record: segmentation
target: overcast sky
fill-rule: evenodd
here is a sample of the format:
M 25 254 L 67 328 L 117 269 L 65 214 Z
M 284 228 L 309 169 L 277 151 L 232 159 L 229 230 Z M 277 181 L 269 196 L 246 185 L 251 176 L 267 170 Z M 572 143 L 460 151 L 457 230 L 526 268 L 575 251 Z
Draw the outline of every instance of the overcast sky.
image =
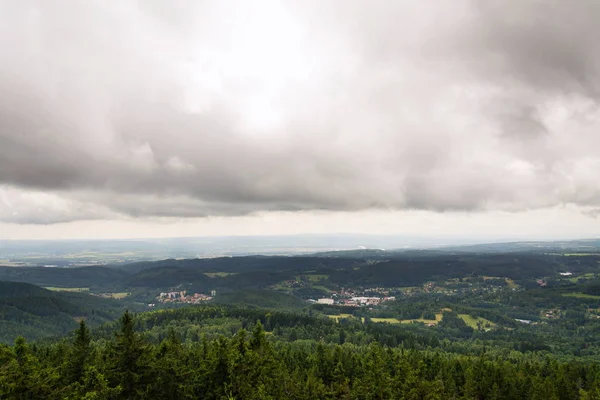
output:
M 137 237 L 342 232 L 483 235 L 522 237 L 600 237 L 600 47 L 600 2 L 518 0 L 388 1 L 340 0 L 322 1 L 78 0 L 0 1 L 0 238 Z

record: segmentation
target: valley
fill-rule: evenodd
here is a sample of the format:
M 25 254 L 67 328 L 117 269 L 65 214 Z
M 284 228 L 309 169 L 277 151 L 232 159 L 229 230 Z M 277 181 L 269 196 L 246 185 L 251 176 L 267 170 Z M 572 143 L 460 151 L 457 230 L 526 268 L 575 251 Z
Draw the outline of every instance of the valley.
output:
M 272 397 L 284 396 L 274 381 L 286 381 L 285 398 L 345 398 L 339 391 L 361 398 L 374 389 L 387 391 L 391 399 L 399 393 L 422 393 L 414 398 L 514 398 L 510 390 L 536 397 L 547 389 L 563 398 L 594 398 L 600 391 L 597 366 L 600 359 L 600 251 L 581 254 L 527 250 L 496 252 L 453 249 L 449 250 L 373 251 L 365 250 L 297 256 L 248 256 L 201 259 L 172 259 L 126 264 L 64 268 L 0 266 L 0 347 L 0 390 L 30 390 L 10 383 L 16 375 L 30 380 L 34 372 L 53 385 L 34 387 L 38 396 L 53 396 L 51 387 L 62 387 L 53 379 L 68 370 L 53 369 L 57 362 L 72 365 L 68 354 L 76 354 L 81 329 L 88 331 L 91 356 L 85 356 L 76 379 L 66 375 L 59 379 L 72 383 L 63 388 L 76 397 L 85 391 L 108 399 L 153 396 L 198 396 L 193 377 L 203 376 L 204 399 L 251 398 L 258 392 L 241 383 L 248 365 L 263 365 L 260 374 L 250 379 Z M 118 347 L 129 334 L 130 345 L 138 346 L 136 363 L 140 380 L 128 389 L 118 384 L 124 377 L 115 373 Z M 26 372 L 15 366 L 21 351 L 37 364 Z M 166 371 L 179 371 L 180 386 L 172 387 L 166 383 Z M 407 380 L 407 370 L 429 379 Z M 472 380 L 482 363 L 486 366 L 477 380 Z M 386 382 L 374 381 L 373 367 Z M 447 375 L 447 368 L 463 371 Z
M 513 246 L 506 252 L 474 251 L 469 247 L 447 250 L 408 250 L 394 251 L 360 250 L 297 256 L 249 256 L 196 259 L 173 259 L 111 265 L 68 268 L 22 267 L 0 267 L 0 280 L 18 282 L 48 289 L 33 295 L 24 290 L 15 295 L 9 311 L 0 314 L 0 322 L 13 324 L 16 318 L 23 327 L 29 324 L 24 335 L 28 340 L 52 337 L 75 328 L 76 319 L 87 319 L 92 327 L 115 318 L 126 309 L 137 312 L 192 306 L 218 304 L 289 310 L 303 314 L 318 315 L 342 323 L 350 320 L 420 329 L 441 339 L 454 341 L 468 339 L 503 346 L 522 334 L 536 348 L 545 348 L 563 354 L 596 356 L 599 350 L 589 334 L 600 327 L 599 312 L 600 305 L 599 270 L 600 254 L 589 250 L 585 253 L 576 253 L 572 250 L 538 250 Z M 83 297 L 91 307 L 66 311 L 59 309 L 53 316 L 32 314 L 23 304 L 34 302 L 39 296 L 57 301 L 76 301 Z M 55 317 L 64 330 L 45 329 L 46 322 L 35 325 L 34 321 Z M 17 329 L 6 329 L 0 337 L 3 342 L 10 343 L 16 338 Z M 523 343 L 510 345 L 516 349 Z

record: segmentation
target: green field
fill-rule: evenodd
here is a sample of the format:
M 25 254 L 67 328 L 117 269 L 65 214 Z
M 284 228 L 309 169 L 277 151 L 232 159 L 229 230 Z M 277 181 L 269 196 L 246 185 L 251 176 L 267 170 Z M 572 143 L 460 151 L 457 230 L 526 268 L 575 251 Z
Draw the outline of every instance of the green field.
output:
M 219 277 L 221 278 L 226 277 L 231 275 L 235 275 L 238 273 L 222 272 L 208 272 L 210 273 L 205 273 L 203 274 L 211 278 Z
M 371 321 L 377 323 L 382 323 L 399 324 L 404 322 L 402 321 L 401 321 L 396 318 L 379 318 L 373 317 L 375 318 L 371 318 Z M 333 315 L 327 315 L 328 318 L 336 320 L 337 323 L 341 319 L 353 319 L 358 318 L 350 314 L 342 313 L 343 314 Z M 362 318 L 363 323 L 364 322 L 364 318 Z
M 378 323 L 383 323 L 398 324 L 402 323 L 401 321 L 395 318 L 371 318 L 371 321 Z
M 433 324 L 438 324 L 442 319 L 443 314 L 441 313 L 437 313 L 435 314 L 436 318 L 435 320 L 430 320 L 421 318 L 417 319 L 411 319 L 401 320 L 400 322 L 404 324 L 411 323 L 415 322 L 413 323 Z
M 584 293 L 569 293 L 567 294 L 563 294 L 564 297 L 583 298 L 586 299 L 600 299 L 600 296 L 586 294 Z
M 467 314 L 460 314 L 458 315 L 466 324 L 474 329 L 478 328 L 477 324 L 480 323 L 485 327 L 486 323 L 490 325 L 490 328 L 495 328 L 496 324 L 486 319 L 479 317 L 473 317 Z M 412 323 L 435 324 L 437 325 L 442 319 L 444 311 L 452 311 L 449 309 L 443 309 L 441 313 L 436 313 L 436 320 L 429 320 L 421 318 L 417 319 L 413 319 L 401 320 L 400 322 L 404 324 Z M 375 317 L 371 319 L 377 322 Z M 386 322 L 385 320 L 381 322 Z
M 581 278 L 587 279 L 591 279 L 595 277 L 595 274 L 593 273 L 585 273 L 585 274 L 574 276 L 572 276 L 568 278 L 565 278 L 569 281 L 573 283 L 577 283 L 577 281 Z
M 130 293 L 126 292 L 118 292 L 114 293 L 111 293 L 111 297 L 114 299 L 122 299 L 130 295 Z
M 349 318 L 357 318 L 350 314 L 339 314 L 337 315 L 327 315 L 328 318 L 335 319 L 337 323 L 340 319 Z
M 518 286 L 512 279 L 503 277 L 485 276 L 483 276 L 484 281 L 494 279 L 504 279 L 508 287 L 512 289 L 513 288 L 517 288 Z
M 304 276 L 311 282 L 318 282 L 322 280 L 325 280 L 329 278 L 329 275 L 323 274 L 310 274 L 306 275 L 302 275 Z
M 518 286 L 513 280 L 509 278 L 505 278 L 505 280 L 507 284 L 508 287 L 512 289 L 515 288 L 519 287 Z
M 80 288 L 60 287 L 45 287 L 45 289 L 53 291 L 72 292 L 88 292 L 89 290 L 89 288 L 85 287 Z
M 479 323 L 484 327 L 488 324 L 489 324 L 491 329 L 496 326 L 496 324 L 486 319 L 479 317 L 474 317 L 467 314 L 459 314 L 458 316 L 463 319 L 464 322 L 469 326 L 474 329 L 478 329 L 478 323 Z

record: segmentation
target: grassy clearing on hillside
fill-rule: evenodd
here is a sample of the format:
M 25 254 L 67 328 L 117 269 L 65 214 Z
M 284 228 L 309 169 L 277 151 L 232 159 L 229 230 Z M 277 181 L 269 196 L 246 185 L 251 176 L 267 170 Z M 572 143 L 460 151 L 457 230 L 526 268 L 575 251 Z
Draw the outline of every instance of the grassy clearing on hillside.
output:
M 396 318 L 379 318 L 373 317 L 375 318 L 371 318 L 371 321 L 377 323 L 382 323 L 399 324 L 403 322 L 401 321 Z M 353 319 L 358 318 L 351 314 L 341 313 L 343 314 L 331 315 L 327 315 L 328 318 L 336 320 L 337 323 L 341 319 Z M 362 322 L 364 322 L 365 318 L 363 318 L 365 317 L 361 318 Z
M 402 322 L 396 318 L 371 318 L 371 321 L 378 323 L 382 323 L 399 324 Z
M 435 320 L 430 320 L 421 318 L 417 319 L 411 319 L 401 320 L 400 322 L 404 324 L 413 323 L 413 322 L 418 323 L 429 324 L 433 324 L 437 325 L 442 319 L 443 315 L 443 313 L 437 313 L 435 314 L 436 318 Z
M 466 314 L 459 314 L 458 316 L 469 326 L 474 329 L 478 329 L 478 323 L 479 323 L 484 327 L 488 324 L 489 324 L 491 329 L 496 326 L 496 324 L 484 318 L 478 317 L 474 317 L 470 315 Z
M 401 323 L 404 324 L 416 323 L 431 324 L 437 325 L 440 322 L 435 320 L 416 319 L 410 319 L 408 320 L 401 320 Z
M 577 283 L 577 282 L 580 278 L 587 279 L 592 279 L 596 276 L 595 275 L 594 273 L 585 273 L 585 274 L 574 276 L 567 278 L 567 280 L 573 283 Z
M 496 327 L 496 324 L 486 319 L 479 317 L 473 317 L 467 314 L 459 314 L 458 316 L 469 326 L 475 329 L 478 329 L 477 323 L 480 322 L 482 326 L 486 327 L 486 324 L 489 324 L 490 328 Z M 452 310 L 448 308 L 443 308 L 440 313 L 436 313 L 436 320 L 429 320 L 420 318 L 416 319 L 401 320 L 400 322 L 404 324 L 415 323 L 422 323 L 427 325 L 432 324 L 437 325 L 441 321 L 443 317 L 443 313 L 447 311 L 449 312 Z
M 111 298 L 116 299 L 122 299 L 130 295 L 130 293 L 126 292 L 117 292 L 115 293 L 110 293 L 111 297 Z
M 517 288 L 518 288 L 518 285 L 513 280 L 509 278 L 505 278 L 507 285 L 510 289 Z
M 339 314 L 337 315 L 327 315 L 328 318 L 337 320 L 335 321 L 338 322 L 339 322 L 340 319 L 349 318 L 357 318 L 350 314 Z
M 586 294 L 584 293 L 569 293 L 567 294 L 563 294 L 564 297 L 583 298 L 586 299 L 600 299 L 600 296 Z
M 505 280 L 506 283 L 508 288 L 513 289 L 513 288 L 517 288 L 518 286 L 514 281 L 513 279 L 508 278 L 504 277 L 484 276 L 483 277 L 484 281 L 490 280 L 493 279 L 501 279 Z
M 284 284 L 279 283 L 278 284 L 272 285 L 271 288 L 272 289 L 278 292 L 282 292 L 286 294 L 291 294 L 293 291 L 294 290 L 290 287 L 282 285 Z
M 88 292 L 90 288 L 86 287 L 77 288 L 63 287 L 44 287 L 45 289 L 53 291 L 72 292 Z
M 302 276 L 304 276 L 311 282 L 318 282 L 322 280 L 325 280 L 329 278 L 329 275 L 323 274 L 309 274 L 305 275 Z
M 329 293 L 332 291 L 328 288 L 324 286 L 320 285 L 313 285 L 312 287 L 315 289 L 321 290 L 326 292 Z
M 203 274 L 211 278 L 219 277 L 221 278 L 226 277 L 231 275 L 235 275 L 238 273 L 224 272 L 209 272 Z

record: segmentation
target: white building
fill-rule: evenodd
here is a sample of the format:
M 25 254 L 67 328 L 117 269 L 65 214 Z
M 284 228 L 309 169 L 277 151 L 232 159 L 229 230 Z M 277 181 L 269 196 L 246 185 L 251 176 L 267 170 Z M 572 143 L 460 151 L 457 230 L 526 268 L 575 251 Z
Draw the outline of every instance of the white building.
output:
M 381 302 L 381 298 L 375 297 L 352 297 L 352 300 L 361 305 L 376 305 L 380 303 Z
M 317 303 L 322 304 L 333 305 L 334 303 L 334 299 L 330 298 L 322 298 L 317 300 Z

